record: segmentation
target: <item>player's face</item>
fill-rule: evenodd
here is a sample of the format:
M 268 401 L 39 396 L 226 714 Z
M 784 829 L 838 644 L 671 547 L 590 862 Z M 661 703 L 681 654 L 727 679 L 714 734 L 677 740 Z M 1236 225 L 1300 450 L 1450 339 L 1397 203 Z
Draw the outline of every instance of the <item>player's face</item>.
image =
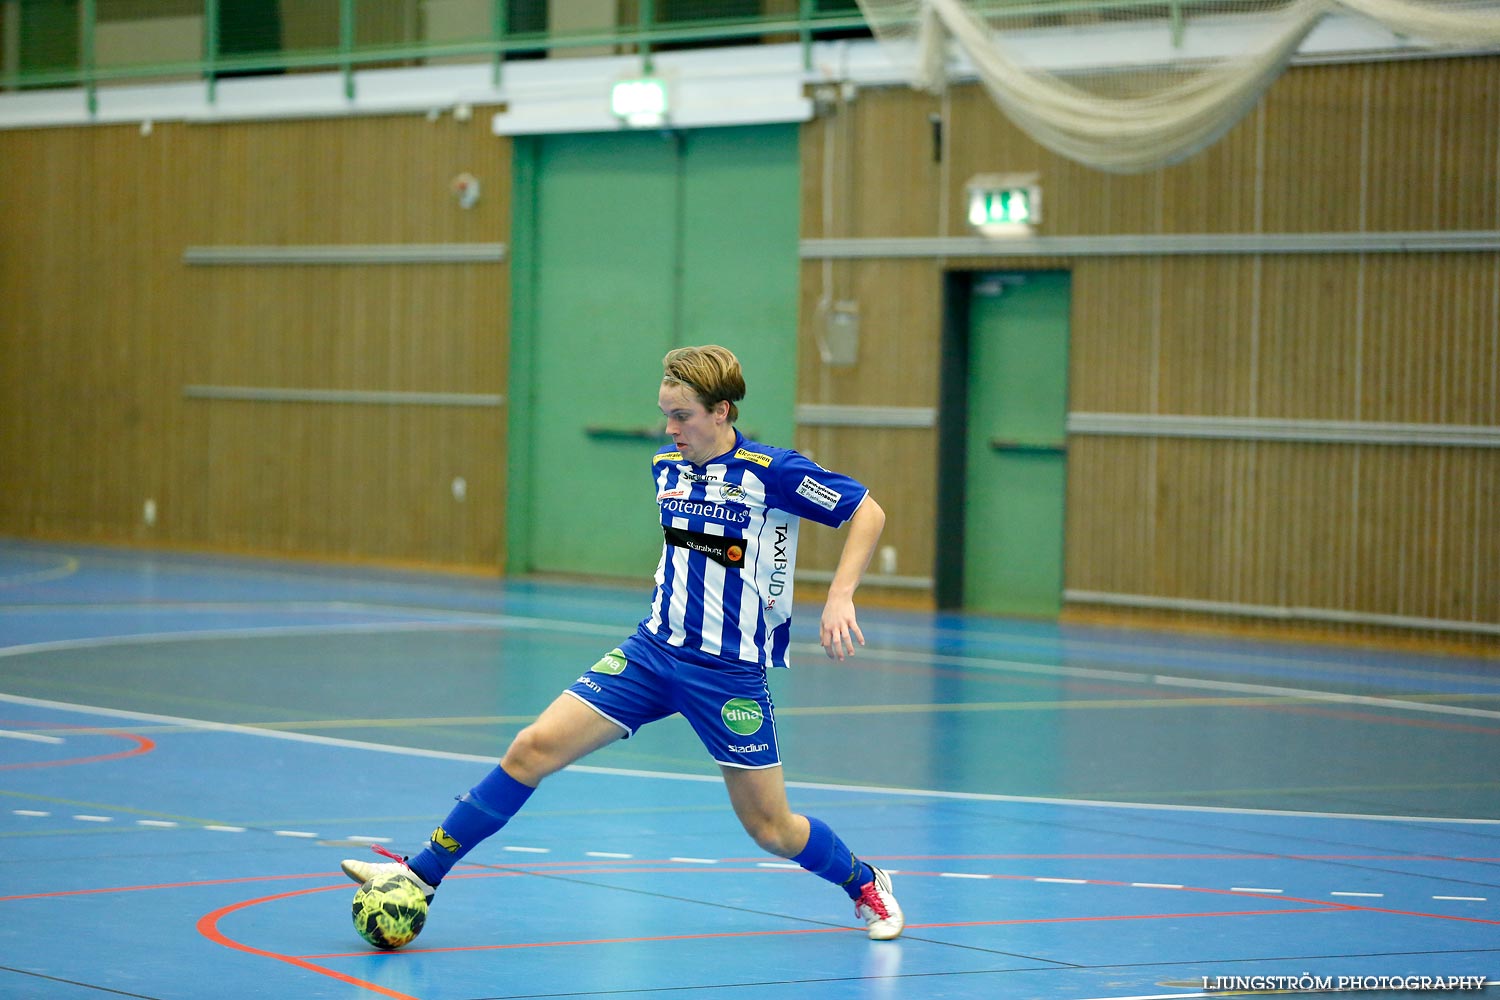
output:
M 728 450 L 735 440 L 733 428 L 727 418 L 728 404 L 721 401 L 712 410 L 705 408 L 691 388 L 677 384 L 663 383 L 659 393 L 659 406 L 666 419 L 666 432 L 684 458 L 693 463 L 700 465 Z

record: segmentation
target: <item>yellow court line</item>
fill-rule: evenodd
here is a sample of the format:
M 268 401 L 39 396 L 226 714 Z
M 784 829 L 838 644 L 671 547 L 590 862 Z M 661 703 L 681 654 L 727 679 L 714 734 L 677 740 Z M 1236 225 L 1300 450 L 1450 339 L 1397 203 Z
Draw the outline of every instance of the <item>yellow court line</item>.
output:
M 777 708 L 778 716 L 799 716 L 965 712 L 1073 710 L 1080 709 L 1131 709 L 1230 706 L 1260 706 L 1276 704 L 1301 703 L 1303 699 L 1284 697 L 1227 697 L 1069 701 L 1026 701 L 926 704 L 888 704 Z M 375 728 L 382 729 L 495 725 L 527 725 L 535 720 L 536 714 L 523 715 L 338 719 L 235 723 L 248 728 L 282 731 Z M 128 726 L 129 732 L 145 735 L 207 731 L 199 726 Z M 34 730 L 38 733 L 78 736 L 116 732 L 121 727 L 61 730 Z
M 845 716 L 850 715 L 1105 710 L 1137 710 L 1226 707 L 1261 707 L 1318 704 L 1324 699 L 1287 696 L 1225 696 L 1209 697 L 1142 699 L 1106 699 L 883 704 L 779 707 L 775 710 L 779 716 Z M 536 719 L 535 713 L 522 715 L 321 719 L 235 723 L 246 728 L 294 732 L 314 730 L 433 728 L 499 725 L 528 725 Z M 157 725 L 124 727 L 134 734 L 149 735 L 206 731 L 198 726 Z M 37 735 L 78 736 L 118 732 L 122 726 L 27 731 Z M 1425 697 L 1464 700 L 1489 697 L 1482 695 L 1434 695 Z
M 857 705 L 812 707 L 777 708 L 778 715 L 830 715 L 1016 711 L 1180 708 L 1189 707 L 1252 707 L 1307 703 L 1309 699 L 1286 697 L 1207 697 L 1201 698 L 1129 699 L 1110 699 L 1051 701 L 1017 701 L 921 704 Z

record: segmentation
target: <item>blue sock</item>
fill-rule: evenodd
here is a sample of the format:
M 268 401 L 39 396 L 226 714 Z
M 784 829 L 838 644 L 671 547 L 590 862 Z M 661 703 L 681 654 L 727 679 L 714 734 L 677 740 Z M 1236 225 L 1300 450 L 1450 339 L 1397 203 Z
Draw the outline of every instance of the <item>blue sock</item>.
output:
M 822 820 L 809 816 L 810 833 L 808 841 L 802 852 L 790 859 L 810 872 L 844 889 L 851 899 L 858 899 L 861 885 L 874 879 L 873 873 L 868 865 L 858 860 L 840 838 Z
M 481 842 L 501 829 L 524 804 L 535 789 L 518 781 L 497 765 L 481 782 L 459 799 L 441 826 L 437 828 L 421 851 L 408 859 L 407 866 L 431 886 L 436 887 L 461 858 Z

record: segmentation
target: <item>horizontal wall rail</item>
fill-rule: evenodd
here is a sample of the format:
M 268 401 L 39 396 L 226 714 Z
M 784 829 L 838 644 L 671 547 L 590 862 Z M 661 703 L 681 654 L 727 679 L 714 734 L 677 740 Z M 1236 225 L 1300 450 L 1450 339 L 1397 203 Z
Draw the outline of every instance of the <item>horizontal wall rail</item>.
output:
M 1500 252 L 1500 230 L 1441 232 L 1395 232 L 1139 234 L 1097 236 L 941 237 L 803 239 L 798 246 L 803 259 L 1074 257 L 1099 256 L 1378 253 Z
M 1227 615 L 1295 621 L 1364 625 L 1496 635 L 1500 635 L 1500 623 L 1454 620 L 1335 609 L 1268 605 L 1068 589 L 1064 593 L 1064 600 L 1071 603 L 1106 605 L 1139 609 Z
M 504 395 L 496 394 L 364 390 L 313 389 L 214 385 L 184 385 L 182 393 L 185 398 L 203 400 L 266 402 L 295 402 L 411 406 L 501 407 L 505 401 Z
M 506 260 L 506 245 L 502 243 L 442 243 L 436 244 L 261 245 L 225 246 L 190 246 L 184 251 L 183 262 L 190 265 L 293 265 L 324 264 L 333 265 L 431 263 L 497 263 Z
M 1075 412 L 1068 415 L 1066 428 L 1069 434 L 1183 438 L 1201 438 L 1247 441 L 1291 441 L 1295 442 L 1486 448 L 1500 448 L 1500 427 L 1483 426 L 1179 415 Z
M 932 407 L 872 406 L 825 404 L 798 404 L 794 411 L 796 423 L 806 426 L 847 426 L 901 428 L 928 428 L 936 425 L 936 410 Z

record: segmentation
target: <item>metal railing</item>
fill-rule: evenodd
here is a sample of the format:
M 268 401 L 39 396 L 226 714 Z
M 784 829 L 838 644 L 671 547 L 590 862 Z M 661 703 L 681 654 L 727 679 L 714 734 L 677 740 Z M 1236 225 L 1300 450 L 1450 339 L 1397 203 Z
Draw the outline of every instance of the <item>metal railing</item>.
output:
M 548 31 L 548 0 L 306 0 L 296 5 L 267 0 L 0 0 L 0 91 L 83 87 L 93 110 L 98 86 L 164 80 L 202 80 L 211 104 L 218 79 L 238 76 L 323 71 L 341 72 L 346 96 L 353 97 L 357 70 L 455 61 L 488 62 L 497 87 L 507 60 L 587 53 L 638 54 L 649 73 L 653 54 L 665 48 L 797 41 L 809 69 L 814 41 L 870 35 L 856 0 L 630 0 L 616 6 L 627 15 L 608 25 Z M 992 0 L 979 6 L 1009 18 L 1034 18 L 1037 25 L 1104 20 L 1160 20 L 1178 40 L 1185 15 L 1214 11 L 1225 0 Z M 177 30 L 166 58 L 157 43 L 145 57 L 131 50 L 131 36 L 171 22 Z M 434 11 L 459 12 L 462 30 L 433 30 Z
M 659 0 L 638 0 L 633 21 L 582 29 L 551 31 L 513 23 L 516 7 L 545 8 L 545 3 L 518 4 L 513 0 L 474 0 L 462 5 L 470 14 L 488 9 L 486 33 L 465 32 L 456 37 L 419 37 L 417 3 L 394 4 L 387 0 L 324 0 L 322 18 L 312 25 L 287 25 L 274 2 L 265 3 L 266 16 L 256 32 L 232 31 L 224 16 L 227 0 L 156 4 L 177 14 L 172 18 L 100 18 L 112 5 L 109 0 L 0 0 L 0 91 L 82 87 L 91 94 L 101 85 L 172 79 L 205 80 L 212 103 L 215 81 L 224 77 L 333 70 L 343 74 L 346 94 L 353 97 L 355 71 L 367 68 L 460 61 L 489 62 L 497 85 L 506 60 L 567 54 L 571 50 L 641 55 L 649 71 L 652 54 L 665 47 L 688 47 L 767 40 L 800 42 L 808 64 L 814 40 L 869 34 L 855 0 L 795 0 L 795 9 L 781 14 L 746 13 L 734 2 L 692 4 L 697 17 L 668 19 L 673 4 Z M 108 31 L 114 38 L 170 20 L 180 25 L 202 21 L 195 52 L 169 59 L 140 59 L 112 50 L 108 59 L 101 59 L 101 40 Z M 415 14 L 392 31 L 390 11 L 400 6 Z M 287 45 L 298 34 L 312 43 Z

